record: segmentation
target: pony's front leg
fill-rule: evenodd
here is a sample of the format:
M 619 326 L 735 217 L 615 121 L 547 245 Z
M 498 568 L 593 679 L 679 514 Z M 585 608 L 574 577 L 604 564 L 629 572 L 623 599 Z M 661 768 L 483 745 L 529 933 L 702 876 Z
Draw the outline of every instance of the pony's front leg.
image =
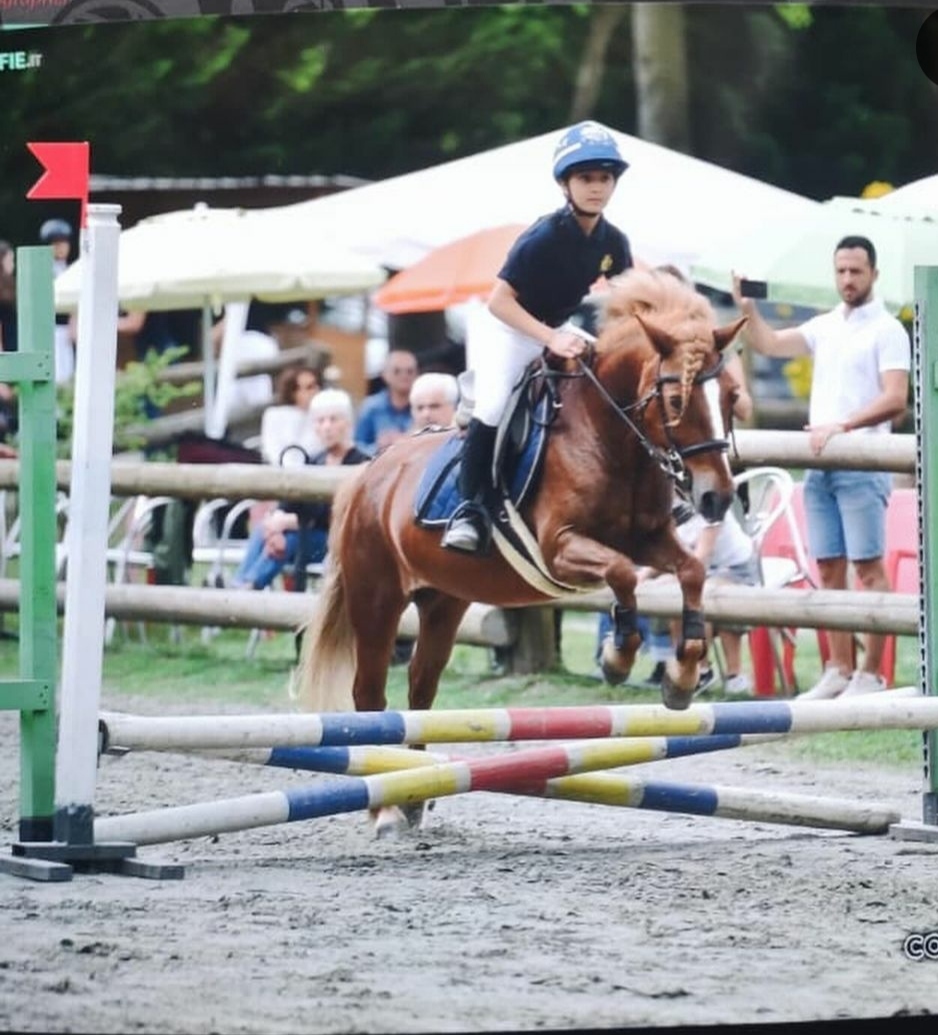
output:
M 605 682 L 611 685 L 618 685 L 624 682 L 630 673 L 642 640 L 641 632 L 638 626 L 633 584 L 631 605 L 623 605 L 618 592 L 616 593 L 617 601 L 612 607 L 613 631 L 605 637 L 601 646 L 600 659 L 600 666 Z
M 600 656 L 600 666 L 605 681 L 611 685 L 619 685 L 626 680 L 632 669 L 642 638 L 638 625 L 635 594 L 637 579 L 635 568 L 630 559 L 595 541 L 572 533 L 567 529 L 557 540 L 557 548 L 549 562 L 552 572 L 563 581 L 579 584 L 605 580 L 614 593 L 616 600 L 612 608 L 613 630 L 602 642 Z
M 675 650 L 675 657 L 668 661 L 662 685 L 662 701 L 668 708 L 681 710 L 687 708 L 693 699 L 699 679 L 701 663 L 706 656 L 707 646 L 705 623 L 702 608 L 702 596 L 706 570 L 699 559 L 688 554 L 686 558 L 677 568 L 676 573 L 682 591 L 683 605 L 681 620 L 681 636 Z

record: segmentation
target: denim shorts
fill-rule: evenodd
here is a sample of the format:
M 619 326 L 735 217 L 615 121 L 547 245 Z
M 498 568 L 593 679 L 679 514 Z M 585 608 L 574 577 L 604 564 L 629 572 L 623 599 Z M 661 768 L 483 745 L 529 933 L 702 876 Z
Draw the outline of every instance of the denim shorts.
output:
M 885 533 L 886 515 L 893 476 L 886 472 L 848 471 L 812 469 L 806 472 L 804 483 L 804 503 L 809 552 L 817 561 L 845 557 L 851 561 L 865 561 L 883 557 L 885 552 Z

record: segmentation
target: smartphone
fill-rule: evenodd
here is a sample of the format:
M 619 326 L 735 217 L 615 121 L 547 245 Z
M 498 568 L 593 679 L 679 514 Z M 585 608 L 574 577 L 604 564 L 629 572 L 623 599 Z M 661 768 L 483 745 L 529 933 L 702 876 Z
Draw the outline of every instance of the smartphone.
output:
M 742 297 L 756 299 L 767 299 L 768 286 L 766 281 L 755 280 L 751 280 L 743 278 L 740 282 L 740 292 Z

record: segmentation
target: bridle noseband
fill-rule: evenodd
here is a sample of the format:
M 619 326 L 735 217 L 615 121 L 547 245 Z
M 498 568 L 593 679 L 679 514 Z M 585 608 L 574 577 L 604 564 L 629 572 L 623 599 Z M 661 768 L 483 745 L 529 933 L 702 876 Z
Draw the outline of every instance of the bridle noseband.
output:
M 681 376 L 674 374 L 661 374 L 659 357 L 659 372 L 656 377 L 653 388 L 631 404 L 621 404 L 616 401 L 597 377 L 590 362 L 578 361 L 581 373 L 587 377 L 618 416 L 631 430 L 647 453 L 668 478 L 684 493 L 689 489 L 690 479 L 684 460 L 702 453 L 715 451 L 726 452 L 730 446 L 727 439 L 710 439 L 681 448 L 673 439 L 664 403 L 663 385 L 681 382 Z M 644 413 L 651 402 L 657 402 L 668 441 L 668 448 L 661 448 L 650 440 L 644 426 Z M 721 352 L 716 363 L 709 369 L 698 373 L 691 383 L 698 385 L 720 376 L 724 366 L 724 357 Z M 632 412 L 639 414 L 638 422 L 632 419 Z

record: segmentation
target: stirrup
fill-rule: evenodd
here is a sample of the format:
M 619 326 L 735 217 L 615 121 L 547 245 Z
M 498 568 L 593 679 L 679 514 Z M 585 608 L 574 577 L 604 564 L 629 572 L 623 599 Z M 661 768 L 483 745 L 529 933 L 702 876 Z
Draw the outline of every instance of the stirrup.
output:
M 480 504 L 466 500 L 458 507 L 449 520 L 442 536 L 441 544 L 444 548 L 460 552 L 474 554 L 483 554 L 488 551 L 491 540 L 491 526 L 487 512 Z

